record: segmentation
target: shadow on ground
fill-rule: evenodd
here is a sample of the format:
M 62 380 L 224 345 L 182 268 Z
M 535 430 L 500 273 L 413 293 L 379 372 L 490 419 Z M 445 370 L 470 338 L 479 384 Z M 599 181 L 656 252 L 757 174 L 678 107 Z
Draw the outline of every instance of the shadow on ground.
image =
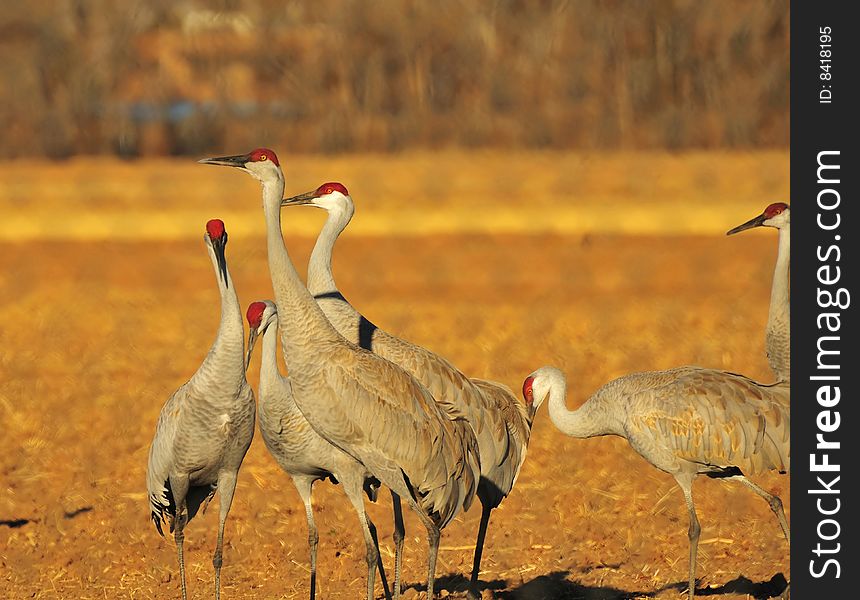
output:
M 686 591 L 688 582 L 676 582 L 655 590 L 647 591 L 627 591 L 611 587 L 585 585 L 568 579 L 570 571 L 558 571 L 540 576 L 507 591 L 507 583 L 501 580 L 481 581 L 478 586 L 481 591 L 488 589 L 493 591 L 495 598 L 507 600 L 632 600 L 654 597 L 667 590 L 674 589 L 680 594 Z M 779 572 L 768 581 L 754 582 L 743 576 L 717 587 L 697 588 L 696 596 L 700 597 L 733 594 L 745 595 L 755 600 L 766 600 L 780 597 L 789 585 L 783 574 Z M 459 597 L 464 597 L 468 586 L 468 579 L 462 575 L 447 575 L 437 578 L 435 588 L 437 593 L 444 590 Z M 426 586 L 422 584 L 407 584 L 404 589 L 414 588 L 418 591 L 426 592 Z
M 470 580 L 461 574 L 449 574 L 437 578 L 434 585 L 434 589 L 437 596 L 440 591 L 444 590 L 452 594 L 465 597 Z M 496 580 L 488 581 L 480 580 L 478 586 L 480 591 L 487 589 L 492 590 L 498 597 L 499 591 L 507 588 L 507 584 L 504 580 Z M 421 592 L 426 592 L 427 588 L 425 583 L 404 584 L 403 591 L 413 588 Z
M 649 592 L 630 592 L 608 587 L 582 585 L 568 580 L 569 571 L 559 571 L 535 578 L 515 588 L 506 591 L 508 584 L 503 580 L 479 581 L 479 590 L 493 590 L 495 598 L 509 600 L 630 600 L 654 595 Z M 435 588 L 437 595 L 442 589 L 463 598 L 468 587 L 468 579 L 462 575 L 447 575 L 436 579 Z M 404 589 L 413 588 L 426 593 L 426 586 L 422 584 L 407 584 Z
M 744 594 L 756 600 L 765 600 L 780 597 L 788 586 L 788 582 L 782 573 L 778 573 L 769 580 L 762 582 L 754 582 L 743 576 L 741 576 L 721 586 L 701 589 L 696 591 L 696 596 L 715 596 L 727 594 Z
M 632 600 L 632 599 L 652 596 L 653 592 L 633 591 L 626 591 L 611 587 L 585 585 L 567 579 L 569 571 L 558 571 L 537 577 L 511 590 L 496 595 L 506 600 L 547 600 L 551 599 L 566 600 Z

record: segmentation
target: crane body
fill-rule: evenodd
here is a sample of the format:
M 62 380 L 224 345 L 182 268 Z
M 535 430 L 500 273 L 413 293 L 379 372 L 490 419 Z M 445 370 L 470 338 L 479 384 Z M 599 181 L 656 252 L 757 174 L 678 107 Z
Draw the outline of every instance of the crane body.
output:
M 278 315 L 276 305 L 270 301 L 252 303 L 246 313 L 250 328 L 248 348 L 249 358 L 257 337 L 262 332 L 262 356 L 260 372 L 258 417 L 260 430 L 267 449 L 282 469 L 289 474 L 304 505 L 307 521 L 311 568 L 310 597 L 314 599 L 316 587 L 318 531 L 314 519 L 311 498 L 313 484 L 323 478 L 342 485 L 345 493 L 358 515 L 366 546 L 366 560 L 369 576 L 379 563 L 379 555 L 374 525 L 366 513 L 362 496 L 364 491 L 372 501 L 376 499 L 379 483 L 360 462 L 325 440 L 312 428 L 296 405 L 292 392 L 290 380 L 280 374 L 277 364 Z
M 159 533 L 163 535 L 162 522 L 167 521 L 175 539 L 178 553 L 183 600 L 187 597 L 183 548 L 185 526 L 201 507 L 205 507 L 217 491 L 219 495 L 219 528 L 213 563 L 215 570 L 215 596 L 220 599 L 220 575 L 225 522 L 231 506 L 239 470 L 253 436 L 255 409 L 253 392 L 245 378 L 244 332 L 238 299 L 224 257 L 227 235 L 221 220 L 212 220 L 207 225 L 205 240 L 213 265 L 221 294 L 221 319 L 215 342 L 196 373 L 170 397 L 160 413 L 148 458 L 147 483 L 152 519 Z
M 266 224 L 269 267 L 277 305 L 280 311 L 279 330 L 295 402 L 311 426 L 325 439 L 359 461 L 383 484 L 408 503 L 425 525 L 428 535 L 428 598 L 433 596 L 435 568 L 441 530 L 460 510 L 467 510 L 475 494 L 480 472 L 480 459 L 474 434 L 467 420 L 436 404 L 431 394 L 408 373 L 386 360 L 347 341 L 333 328 L 298 276 L 282 238 L 280 211 L 284 188 L 283 174 L 273 151 L 259 149 L 245 155 L 206 159 L 200 162 L 240 168 L 261 181 Z
M 548 398 L 549 418 L 562 433 L 577 438 L 613 435 L 625 438 L 632 449 L 655 467 L 673 476 L 683 492 L 690 519 L 689 598 L 694 598 L 696 558 L 700 529 L 692 494 L 692 482 L 700 475 L 738 481 L 766 500 L 789 542 L 790 535 L 781 500 L 746 477 L 772 470 L 787 473 L 790 469 L 790 436 L 789 387 L 787 383 L 764 385 L 738 374 L 692 366 L 663 371 L 636 373 L 624 376 L 605 384 L 575 412 L 568 410 L 565 403 L 566 385 L 564 374 L 551 367 L 543 367 L 525 379 L 524 394 L 527 398 Z
M 328 182 L 312 191 L 283 201 L 284 206 L 310 205 L 326 210 L 328 216 L 312 251 L 308 268 L 308 289 L 334 328 L 348 340 L 396 364 L 411 374 L 430 391 L 437 403 L 443 404 L 465 417 L 475 431 L 481 458 L 481 476 L 477 493 L 482 505 L 482 514 L 476 546 L 469 592 L 473 597 L 478 595 L 477 585 L 484 539 L 491 512 L 511 491 L 525 458 L 535 411 L 527 410 L 508 387 L 496 382 L 469 378 L 447 360 L 427 349 L 397 337 L 376 326 L 349 303 L 336 285 L 332 269 L 333 246 L 354 215 L 354 204 L 345 186 L 336 182 Z M 401 547 L 404 534 L 397 498 L 393 498 L 395 514 L 395 546 Z M 400 584 L 400 564 L 395 564 L 395 588 Z

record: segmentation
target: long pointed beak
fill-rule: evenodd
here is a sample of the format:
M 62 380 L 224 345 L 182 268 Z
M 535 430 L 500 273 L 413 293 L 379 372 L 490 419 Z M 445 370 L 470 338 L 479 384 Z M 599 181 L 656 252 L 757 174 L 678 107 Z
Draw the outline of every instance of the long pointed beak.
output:
M 289 206 L 306 205 L 311 204 L 316 197 L 316 190 L 288 198 L 282 200 L 281 206 Z
M 227 267 L 225 254 L 226 240 L 226 232 L 221 238 L 213 239 L 212 242 L 212 246 L 215 253 L 219 271 L 226 287 L 229 287 L 227 272 Z
M 756 227 L 761 226 L 766 219 L 765 214 L 760 214 L 752 219 L 728 231 L 725 235 L 730 235 L 738 233 L 742 231 Z
M 255 344 L 258 337 L 258 332 L 257 328 L 250 328 L 248 339 L 248 346 L 245 363 L 245 371 L 249 367 L 250 361 Z
M 244 155 L 238 155 L 221 157 L 203 158 L 197 162 L 201 164 L 206 164 L 244 168 L 245 164 L 250 161 L 250 156 L 246 154 Z

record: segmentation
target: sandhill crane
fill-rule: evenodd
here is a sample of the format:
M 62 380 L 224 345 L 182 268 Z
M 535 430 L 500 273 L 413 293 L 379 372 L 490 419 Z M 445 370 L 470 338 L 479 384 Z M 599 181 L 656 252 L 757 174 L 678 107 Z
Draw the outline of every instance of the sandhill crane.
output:
M 779 232 L 777 257 L 772 286 L 768 321 L 766 329 L 766 347 L 769 364 L 778 381 L 790 381 L 790 308 L 789 285 L 790 241 L 790 206 L 784 203 L 772 203 L 760 215 L 728 231 L 727 236 L 752 228 L 761 226 L 777 228 Z
M 280 310 L 279 329 L 284 357 L 289 370 L 295 402 L 312 427 L 324 438 L 364 464 L 373 475 L 396 494 L 406 499 L 426 527 L 428 534 L 428 598 L 433 596 L 435 568 L 441 530 L 459 511 L 468 509 L 475 494 L 480 472 L 480 459 L 474 433 L 468 422 L 452 407 L 436 403 L 430 393 L 412 376 L 392 363 L 345 340 L 329 322 L 299 277 L 284 244 L 280 222 L 280 209 L 284 188 L 284 178 L 276 155 L 269 149 L 257 149 L 245 155 L 203 159 L 202 163 L 236 167 L 246 171 L 261 182 L 267 233 L 268 261 L 277 305 Z
M 222 220 L 214 219 L 207 223 L 204 239 L 215 271 L 221 297 L 221 319 L 215 341 L 197 372 L 170 397 L 161 410 L 148 459 L 147 484 L 153 522 L 163 537 L 162 522 L 168 521 L 177 546 L 183 600 L 187 599 L 183 546 L 185 526 L 203 504 L 204 509 L 217 490 L 219 494 L 219 523 L 216 549 L 213 558 L 215 573 L 215 597 L 220 599 L 220 576 L 224 528 L 235 490 L 239 468 L 252 440 L 255 416 L 254 394 L 245 377 L 244 331 L 240 306 L 225 259 L 227 235 Z
M 345 185 L 330 181 L 312 191 L 283 201 L 284 206 L 311 205 L 329 213 L 312 252 L 308 268 L 308 290 L 313 294 L 329 321 L 347 339 L 391 361 L 416 377 L 436 398 L 452 404 L 466 416 L 476 433 L 480 451 L 482 472 L 477 494 L 482 503 L 482 513 L 474 557 L 469 593 L 476 597 L 482 550 L 491 511 L 510 493 L 525 458 L 535 411 L 528 411 L 507 386 L 494 382 L 468 378 L 448 361 L 424 348 L 396 337 L 375 326 L 347 301 L 336 285 L 332 270 L 332 255 L 335 242 L 354 214 L 354 204 Z M 395 545 L 401 545 L 404 533 L 398 504 L 395 497 Z M 399 565 L 395 565 L 395 588 L 399 582 Z
M 277 339 L 278 317 L 276 305 L 272 301 L 252 302 L 246 313 L 250 328 L 248 347 L 249 360 L 258 335 L 262 334 L 262 355 L 258 396 L 259 425 L 266 447 L 282 469 L 290 475 L 304 505 L 307 519 L 311 567 L 310 598 L 315 598 L 318 533 L 314 520 L 311 498 L 313 482 L 328 478 L 343 485 L 344 491 L 358 514 L 366 546 L 366 558 L 368 569 L 368 581 L 372 581 L 373 573 L 379 558 L 374 526 L 365 511 L 362 495 L 363 489 L 372 500 L 376 499 L 379 483 L 360 462 L 323 439 L 310 425 L 295 404 L 289 379 L 280 374 L 277 364 Z M 373 598 L 372 583 L 367 590 L 369 600 Z
M 563 373 L 554 367 L 542 367 L 527 377 L 523 386 L 523 394 L 529 404 L 547 398 L 550 419 L 561 432 L 578 439 L 613 434 L 625 438 L 636 452 L 657 468 L 672 475 L 683 492 L 689 515 L 689 599 L 694 598 L 696 557 L 700 530 L 692 495 L 692 483 L 699 474 L 739 481 L 766 500 L 778 519 L 787 541 L 790 535 L 781 500 L 747 479 L 744 473 L 756 474 L 769 470 L 788 471 L 790 450 L 788 395 L 788 384 L 763 385 L 737 374 L 691 366 L 663 371 L 633 373 L 616 379 L 599 388 L 578 410 L 571 411 L 566 408 L 566 382 Z

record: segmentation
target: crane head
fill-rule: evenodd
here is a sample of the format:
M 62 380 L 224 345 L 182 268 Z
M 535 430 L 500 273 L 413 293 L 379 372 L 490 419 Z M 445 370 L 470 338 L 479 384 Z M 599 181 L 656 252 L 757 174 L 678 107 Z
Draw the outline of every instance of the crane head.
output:
M 324 209 L 330 213 L 345 214 L 349 219 L 354 213 L 354 205 L 347 189 L 344 185 L 338 182 L 328 182 L 321 185 L 316 189 L 293 197 L 282 200 L 281 206 L 294 206 L 309 205 Z
M 207 244 L 211 247 L 216 259 L 220 276 L 225 285 L 228 286 L 227 269 L 225 251 L 228 236 L 223 221 L 219 219 L 210 219 L 206 225 L 206 235 L 203 237 Z
M 754 227 L 765 226 L 781 229 L 790 224 L 790 206 L 782 202 L 769 204 L 761 214 L 738 226 L 728 231 L 726 235 L 731 235 Z
M 527 406 L 529 418 L 532 419 L 541 405 L 547 398 L 552 388 L 559 387 L 561 392 L 564 392 L 566 385 L 564 374 L 559 369 L 549 366 L 544 366 L 530 374 L 525 380 L 523 384 L 523 396 Z
M 543 400 L 541 397 L 536 403 L 535 400 L 534 384 L 536 377 L 536 373 L 533 373 L 526 378 L 523 384 L 523 388 L 522 392 L 525 401 L 530 424 Z
M 260 181 L 265 181 L 269 179 L 282 177 L 279 160 L 275 152 L 270 149 L 261 147 L 253 150 L 247 154 L 219 157 L 205 158 L 197 161 L 202 164 L 236 167 L 247 172 Z
M 527 405 L 530 406 L 534 403 L 534 397 L 533 386 L 535 375 L 532 374 L 527 377 L 524 382 L 522 391 L 524 399 Z
M 246 312 L 246 317 L 249 324 L 249 332 L 248 345 L 245 364 L 246 370 L 249 365 L 254 346 L 259 335 L 264 332 L 269 326 L 277 321 L 277 307 L 274 302 L 268 300 L 263 301 L 257 301 L 250 304 Z

